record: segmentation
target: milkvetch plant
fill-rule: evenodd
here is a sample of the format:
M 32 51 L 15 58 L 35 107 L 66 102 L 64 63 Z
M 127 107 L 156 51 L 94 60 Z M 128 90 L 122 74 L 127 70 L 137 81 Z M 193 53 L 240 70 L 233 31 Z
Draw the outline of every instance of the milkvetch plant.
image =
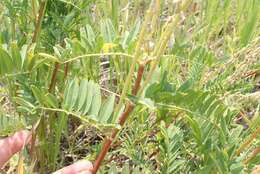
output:
M 255 0 L 207 0 L 163 1 L 157 0 L 149 1 L 127 1 L 112 0 L 108 1 L 44 0 L 15 0 L 11 2 L 4 0 L 0 2 L 0 48 L 0 137 L 6 137 L 21 129 L 30 129 L 33 133 L 33 140 L 28 150 L 23 152 L 18 166 L 20 171 L 22 158 L 26 171 L 41 173 L 50 172 L 83 158 L 92 161 L 94 165 L 93 173 L 161 173 L 165 174 L 182 173 L 251 173 L 259 163 L 259 73 L 259 38 L 259 2 Z

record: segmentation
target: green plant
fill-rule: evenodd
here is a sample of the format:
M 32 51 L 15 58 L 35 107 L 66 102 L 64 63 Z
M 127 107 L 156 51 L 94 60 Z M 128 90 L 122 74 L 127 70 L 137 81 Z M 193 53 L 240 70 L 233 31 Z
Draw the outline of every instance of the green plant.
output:
M 162 1 L 158 0 L 148 1 L 123 1 L 113 0 L 107 1 L 45 0 L 15 0 L 11 1 L 3 0 L 0 4 L 0 50 L 0 136 L 7 136 L 22 128 L 32 129 L 34 138 L 26 164 L 39 173 L 51 172 L 63 166 L 83 158 L 94 161 L 94 173 L 212 173 L 250 173 L 255 165 L 259 164 L 259 61 L 259 33 L 260 19 L 258 13 L 260 6 L 258 0 L 208 0 Z

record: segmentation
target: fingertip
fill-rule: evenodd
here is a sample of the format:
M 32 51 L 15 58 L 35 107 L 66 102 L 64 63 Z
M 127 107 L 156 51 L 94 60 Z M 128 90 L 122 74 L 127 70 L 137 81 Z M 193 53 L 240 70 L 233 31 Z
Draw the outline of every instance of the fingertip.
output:
M 83 168 L 88 170 L 92 170 L 93 169 L 93 165 L 90 161 L 86 160 L 81 160 L 75 163 L 79 168 Z
M 22 130 L 22 131 L 17 132 L 12 136 L 0 140 L 0 168 L 10 159 L 12 155 L 13 155 L 22 149 L 24 145 L 28 144 L 28 143 L 30 140 L 31 134 L 30 132 L 26 130 Z
M 22 130 L 20 131 L 15 133 L 14 136 L 16 136 L 21 139 L 24 140 L 25 140 L 31 137 L 32 133 L 31 131 L 26 130 Z
M 77 174 L 92 174 L 92 172 L 90 171 L 83 171 L 79 173 Z
M 93 166 L 91 162 L 86 160 L 81 160 L 69 166 L 63 168 L 52 174 L 77 174 L 81 172 L 85 172 L 88 171 L 91 173 L 90 171 L 93 170 Z
M 26 130 L 22 130 L 18 132 L 16 132 L 12 137 L 11 135 L 10 140 L 11 144 L 12 152 L 15 153 L 19 151 L 23 148 L 23 146 L 27 145 L 31 140 L 31 135 L 32 135 L 30 131 Z

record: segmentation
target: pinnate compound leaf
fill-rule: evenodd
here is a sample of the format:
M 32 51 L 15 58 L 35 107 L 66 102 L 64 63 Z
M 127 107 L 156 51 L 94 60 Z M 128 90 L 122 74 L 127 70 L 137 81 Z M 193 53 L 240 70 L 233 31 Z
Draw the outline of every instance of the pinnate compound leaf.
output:
M 102 124 L 106 124 L 107 125 L 114 121 L 116 121 L 112 119 L 115 101 L 115 96 L 114 94 L 110 96 L 102 103 L 102 99 L 101 95 L 100 86 L 92 81 L 89 81 L 85 79 L 82 80 L 78 83 L 76 79 L 69 81 L 65 88 L 64 93 L 64 99 L 62 107 L 66 110 L 69 111 L 77 113 L 75 114 L 79 114 L 79 113 L 83 116 L 87 116 L 92 120 L 93 120 Z M 54 106 L 55 101 L 50 101 L 51 106 Z

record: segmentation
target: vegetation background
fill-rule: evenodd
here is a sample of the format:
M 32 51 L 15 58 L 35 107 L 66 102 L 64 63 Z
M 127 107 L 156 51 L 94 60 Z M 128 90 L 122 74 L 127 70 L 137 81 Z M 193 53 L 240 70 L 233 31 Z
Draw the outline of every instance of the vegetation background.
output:
M 21 129 L 30 129 L 33 133 L 33 141 L 30 147 L 26 148 L 3 169 L 3 173 L 48 173 L 81 159 L 88 159 L 94 163 L 95 171 L 99 173 L 160 173 L 164 174 L 181 173 L 213 173 L 226 174 L 251 173 L 260 162 L 260 120 L 259 116 L 260 104 L 260 0 L 93 0 L 0 0 L 0 136 L 5 137 Z

